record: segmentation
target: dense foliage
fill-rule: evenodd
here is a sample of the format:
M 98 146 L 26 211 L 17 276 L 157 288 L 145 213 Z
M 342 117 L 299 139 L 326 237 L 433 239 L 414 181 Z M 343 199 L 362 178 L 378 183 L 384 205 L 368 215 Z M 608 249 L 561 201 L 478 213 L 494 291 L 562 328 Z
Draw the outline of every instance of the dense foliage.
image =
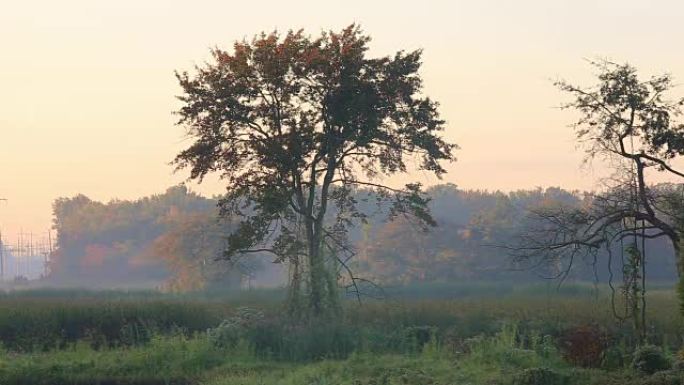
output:
M 240 275 L 249 274 L 259 284 L 277 286 L 284 283 L 283 270 L 268 261 L 274 260 L 265 255 L 260 258 L 267 263 L 258 264 L 254 258 L 236 260 L 231 263 L 216 261 L 222 254 L 227 234 L 232 225 L 229 220 L 217 220 L 216 212 L 217 199 L 204 198 L 176 186 L 163 194 L 135 201 L 95 202 L 82 196 L 58 200 L 55 204 L 55 226 L 59 234 L 58 247 L 52 259 L 52 272 L 49 281 L 70 286 L 120 286 L 143 282 L 166 287 L 175 291 L 186 291 L 209 286 L 232 286 L 240 283 Z M 357 254 L 352 266 L 363 277 L 383 286 L 421 282 L 478 281 L 500 279 L 524 281 L 540 275 L 548 277 L 557 273 L 548 266 L 532 271 L 517 269 L 500 246 L 510 243 L 526 224 L 523 220 L 528 209 L 558 205 L 580 207 L 588 202 L 584 194 L 555 188 L 517 191 L 510 193 L 462 190 L 453 185 L 445 184 L 429 188 L 426 193 L 430 199 L 429 207 L 438 226 L 427 232 L 402 216 L 388 222 L 381 216 L 369 219 L 365 225 L 350 230 L 349 239 Z M 657 281 L 671 281 L 677 278 L 671 245 L 657 239 L 646 242 L 649 253 L 648 278 Z M 602 283 L 607 281 L 609 272 L 605 263 L 592 266 L 593 260 L 586 260 L 574 266 L 569 278 L 581 281 L 593 281 L 597 276 Z M 353 195 L 363 210 L 389 210 L 389 205 L 377 205 L 370 190 L 358 189 Z M 612 267 L 616 280 L 621 279 L 622 261 L 616 257 Z M 366 286 L 362 290 L 366 294 L 380 294 Z
M 555 277 L 569 268 L 567 279 L 607 282 L 612 273 L 615 281 L 622 279 L 623 261 L 615 250 L 616 258 L 607 263 L 607 251 L 599 250 L 595 258 L 578 259 L 571 266 L 567 260 L 535 265 L 530 263 L 516 264 L 514 259 L 508 258 L 508 250 L 502 246 L 517 242 L 519 233 L 529 231 L 531 225 L 527 219 L 528 211 L 561 207 L 578 210 L 592 204 L 592 195 L 555 188 L 516 191 L 510 193 L 460 190 L 456 186 L 447 184 L 429 188 L 427 193 L 430 198 L 430 207 L 438 226 L 426 233 L 401 218 L 388 222 L 372 222 L 355 233 L 359 255 L 357 262 L 370 278 L 381 283 L 432 282 L 445 282 L 457 280 L 528 280 L 541 276 L 547 278 Z M 649 263 L 646 267 L 648 278 L 654 281 L 672 281 L 676 279 L 674 255 L 672 248 L 665 240 L 654 239 L 645 242 L 649 255 Z
M 162 194 L 133 201 L 118 200 L 107 203 L 96 202 L 82 195 L 71 198 L 61 198 L 54 202 L 54 227 L 58 235 L 56 249 L 51 256 L 49 283 L 75 287 L 150 286 L 164 286 L 171 289 L 187 290 L 218 283 L 239 285 L 243 269 L 216 261 L 224 249 L 223 235 L 231 229 L 229 221 L 217 221 L 216 200 L 202 197 L 189 191 L 184 187 L 172 187 Z
M 425 225 L 433 225 L 418 183 L 407 184 L 405 188 L 393 188 L 382 184 L 379 178 L 407 172 L 411 166 L 440 176 L 446 172 L 441 163 L 453 160 L 453 145 L 443 140 L 444 121 L 440 119 L 436 103 L 422 94 L 421 51 L 399 52 L 391 56 L 375 58 L 368 56 L 370 38 L 354 24 L 338 32 L 326 32 L 315 38 L 306 35 L 301 31 L 262 33 L 250 41 L 235 42 L 232 51 L 214 49 L 212 61 L 196 69 L 196 74 L 180 73 L 178 77 L 182 90 L 179 123 L 186 127 L 194 143 L 175 158 L 178 167 L 191 169 L 190 177 L 200 181 L 209 173 L 218 173 L 226 182 L 227 193 L 221 200 L 222 214 L 240 219 L 236 229 L 229 234 L 225 256 L 229 259 L 254 252 L 269 253 L 290 266 L 291 314 L 319 316 L 339 310 L 337 286 L 339 274 L 344 272 L 351 288 L 357 288 L 357 278 L 347 263 L 351 258 L 347 236 L 349 227 L 364 221 L 369 214 L 360 210 L 352 192 L 360 186 L 374 189 L 377 201 L 392 201 L 390 216 L 408 215 Z

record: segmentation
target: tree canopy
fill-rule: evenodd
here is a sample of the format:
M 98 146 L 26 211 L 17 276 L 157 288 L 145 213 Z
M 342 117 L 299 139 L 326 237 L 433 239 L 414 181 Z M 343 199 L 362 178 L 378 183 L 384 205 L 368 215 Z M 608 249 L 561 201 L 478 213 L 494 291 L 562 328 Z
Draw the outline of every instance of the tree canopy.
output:
M 203 197 L 189 191 L 185 187 L 175 186 L 160 194 L 131 201 L 116 200 L 106 203 L 94 201 L 83 195 L 58 199 L 53 203 L 54 228 L 57 233 L 57 246 L 50 258 L 50 270 L 47 284 L 75 284 L 97 287 L 115 287 L 125 284 L 131 285 L 160 286 L 172 290 L 187 290 L 212 286 L 238 286 L 242 275 L 249 273 L 249 266 L 236 266 L 215 259 L 223 253 L 224 244 L 222 234 L 232 228 L 229 219 L 217 221 L 216 200 Z
M 333 265 L 347 266 L 345 262 L 352 252 L 346 241 L 346 227 L 368 215 L 359 210 L 351 192 L 359 186 L 374 188 L 381 199 L 393 201 L 389 215 L 409 214 L 424 225 L 434 225 L 418 183 L 397 189 L 383 184 L 379 178 L 409 171 L 410 167 L 431 172 L 439 177 L 445 173 L 442 162 L 453 160 L 454 145 L 440 138 L 445 122 L 439 117 L 437 103 L 422 95 L 422 80 L 419 74 L 421 51 L 399 52 L 390 57 L 367 58 L 369 38 L 354 24 L 339 32 L 325 32 L 314 39 L 300 31 L 262 33 L 250 41 L 235 42 L 232 52 L 217 49 L 212 50 L 213 61 L 197 68 L 194 74 L 183 72 L 177 75 L 182 88 L 180 121 L 195 142 L 175 159 L 179 168 L 190 168 L 192 179 L 200 180 L 209 173 L 218 172 L 226 182 L 227 194 L 221 201 L 222 213 L 245 218 L 228 238 L 227 258 L 254 252 L 273 252 L 278 262 L 289 262 L 293 269 L 291 287 L 296 298 L 303 289 L 312 313 L 320 314 L 333 305 L 337 277 L 332 276 Z M 352 285 L 355 278 L 349 271 Z

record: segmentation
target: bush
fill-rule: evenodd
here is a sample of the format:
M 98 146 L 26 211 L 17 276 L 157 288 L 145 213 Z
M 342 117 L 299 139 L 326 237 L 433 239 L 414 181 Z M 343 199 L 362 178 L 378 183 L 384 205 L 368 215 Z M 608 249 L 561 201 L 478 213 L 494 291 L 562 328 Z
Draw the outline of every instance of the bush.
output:
M 625 346 L 611 346 L 607 348 L 603 355 L 603 359 L 601 363 L 601 369 L 612 370 L 618 369 L 624 367 L 629 359 L 629 355 L 625 351 Z
M 239 340 L 246 337 L 249 330 L 254 328 L 265 319 L 262 312 L 251 308 L 242 307 L 237 309 L 235 314 L 231 317 L 225 320 L 218 326 L 207 330 L 207 334 L 210 341 L 214 346 L 221 348 L 233 348 L 238 344 Z
M 681 359 L 681 357 L 677 357 L 672 363 L 672 369 L 676 371 L 684 372 L 684 360 Z
M 596 326 L 590 325 L 583 325 L 565 331 L 559 340 L 559 344 L 564 358 L 572 364 L 583 367 L 596 367 L 600 366 L 604 358 L 607 345 L 608 347 L 606 333 Z
M 632 367 L 640 373 L 651 374 L 671 368 L 671 362 L 665 355 L 661 349 L 653 345 L 645 345 L 636 349 L 633 355 Z
M 248 344 L 253 350 L 257 357 L 288 361 L 312 361 L 324 359 L 344 359 L 361 346 L 358 331 L 341 322 L 328 322 L 320 321 L 303 324 L 292 324 L 284 320 L 275 319 L 257 324 L 247 332 L 246 338 Z
M 415 352 L 421 351 L 424 346 L 436 338 L 436 333 L 437 329 L 433 327 L 429 326 L 412 326 L 404 329 L 403 334 L 403 339 L 404 345 L 408 351 Z
M 639 380 L 638 385 L 680 385 L 684 384 L 684 379 L 682 376 L 681 372 L 675 371 L 671 371 L 667 370 L 658 372 L 647 378 Z
M 208 339 L 213 346 L 223 349 L 231 349 L 239 345 L 247 347 L 256 357 L 261 358 L 289 361 L 313 361 L 323 359 L 344 359 L 361 346 L 359 330 L 341 322 L 325 320 L 298 323 L 286 318 L 266 318 L 260 311 L 248 308 L 239 308 L 235 314 L 221 323 L 218 327 L 206 330 Z
M 78 345 L 73 348 L 49 353 L 15 354 L 4 357 L 0 354 L 0 384 L 5 385 L 181 385 L 197 384 L 197 380 L 206 372 L 226 362 L 225 352 L 215 349 L 203 338 L 189 338 L 178 336 L 153 336 L 148 345 L 121 349 L 105 349 L 95 352 L 85 345 Z
M 565 385 L 569 383 L 569 377 L 565 375 L 548 368 L 529 368 L 514 376 L 512 383 L 514 385 Z
M 140 299 L 103 300 L 86 298 L 4 298 L 0 297 L 0 342 L 7 349 L 14 352 L 35 352 L 72 347 L 79 341 L 87 341 L 94 349 L 124 346 L 135 346 L 148 343 L 152 334 L 174 332 L 180 328 L 190 334 L 203 331 L 212 326 L 217 325 L 227 312 L 227 307 L 210 303 L 171 301 L 151 301 Z
M 463 359 L 479 364 L 485 362 L 500 369 L 511 368 L 524 368 L 545 367 L 562 365 L 562 359 L 550 342 L 548 338 L 521 335 L 515 325 L 508 325 L 503 327 L 501 331 L 492 337 L 482 336 L 469 339 L 463 342 L 467 354 Z

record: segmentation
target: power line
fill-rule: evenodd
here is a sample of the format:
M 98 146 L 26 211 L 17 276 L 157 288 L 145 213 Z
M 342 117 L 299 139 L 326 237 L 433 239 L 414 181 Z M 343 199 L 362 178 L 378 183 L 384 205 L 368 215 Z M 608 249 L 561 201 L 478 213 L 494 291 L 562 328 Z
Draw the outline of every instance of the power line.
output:
M 5 274 L 5 269 L 6 265 L 5 260 L 5 252 L 4 254 L 5 245 L 3 242 L 2 237 L 2 233 L 0 229 L 0 282 L 4 280 Z M 9 201 L 5 198 L 0 198 L 0 202 L 4 201 L 5 202 Z
M 51 230 L 48 229 L 47 233 L 41 233 L 25 232 L 22 228 L 17 235 L 17 239 L 15 244 L 3 237 L 2 229 L 0 229 L 0 282 L 5 281 L 8 277 L 8 270 L 14 269 L 14 274 L 9 270 L 9 279 L 34 279 L 47 276 L 49 272 L 49 260 L 53 250 L 53 246 Z M 7 202 L 8 198 L 0 198 L 0 202 Z M 36 265 L 38 261 L 42 262 L 40 267 Z

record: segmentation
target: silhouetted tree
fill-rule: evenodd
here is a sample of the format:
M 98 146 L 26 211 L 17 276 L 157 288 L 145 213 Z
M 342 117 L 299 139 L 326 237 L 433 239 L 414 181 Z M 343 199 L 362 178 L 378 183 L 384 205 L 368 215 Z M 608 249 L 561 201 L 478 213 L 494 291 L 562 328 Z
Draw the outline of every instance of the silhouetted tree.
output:
M 180 125 L 185 125 L 194 143 L 174 160 L 179 168 L 190 167 L 192 179 L 200 180 L 209 173 L 217 171 L 226 182 L 227 193 L 220 203 L 223 214 L 243 217 L 242 223 L 228 237 L 227 258 L 254 252 L 272 252 L 278 262 L 288 262 L 292 270 L 292 304 L 304 298 L 310 314 L 320 315 L 337 308 L 336 265 L 345 268 L 351 250 L 346 238 L 348 226 L 366 216 L 358 208 L 352 192 L 358 186 L 374 188 L 381 199 L 393 199 L 390 215 L 409 214 L 427 226 L 433 224 L 418 183 L 396 190 L 378 182 L 378 177 L 407 172 L 409 161 L 414 160 L 418 168 L 441 176 L 445 171 L 439 162 L 452 160 L 453 146 L 438 136 L 445 126 L 437 111 L 437 103 L 420 95 L 422 83 L 419 73 L 421 51 L 399 52 L 391 57 L 367 58 L 368 38 L 353 24 L 338 33 L 323 33 L 315 39 L 298 32 L 261 34 L 252 40 L 234 43 L 232 52 L 216 49 L 212 51 L 214 61 L 196 69 L 194 76 L 184 72 L 177 75 L 183 89 Z
M 665 237 L 670 241 L 676 253 L 678 274 L 682 276 L 684 258 L 682 240 L 684 236 L 682 202 L 684 198 L 684 190 L 680 184 L 654 186 L 647 181 L 649 170 L 667 173 L 676 180 L 684 181 L 684 172 L 675 169 L 670 161 L 684 154 L 684 125 L 673 121 L 680 114 L 684 100 L 674 102 L 667 100 L 665 94 L 673 87 L 670 75 L 655 76 L 647 80 L 640 80 L 635 68 L 627 64 L 622 65 L 604 61 L 592 63 L 598 71 L 598 84 L 591 88 L 578 87 L 564 81 L 556 83 L 560 89 L 572 95 L 575 99 L 563 107 L 579 112 L 580 117 L 575 126 L 578 138 L 586 148 L 589 159 L 599 157 L 609 160 L 616 170 L 605 191 L 587 197 L 584 207 L 550 206 L 535 210 L 530 216 L 530 226 L 520 237 L 520 243 L 512 248 L 518 261 L 535 264 L 546 263 L 562 265 L 559 276 L 565 276 L 578 256 L 595 256 L 604 248 L 610 257 L 615 244 L 619 244 L 627 255 L 623 272 L 624 286 L 628 308 L 623 316 L 633 319 L 636 328 L 643 333 L 645 329 L 645 239 Z

